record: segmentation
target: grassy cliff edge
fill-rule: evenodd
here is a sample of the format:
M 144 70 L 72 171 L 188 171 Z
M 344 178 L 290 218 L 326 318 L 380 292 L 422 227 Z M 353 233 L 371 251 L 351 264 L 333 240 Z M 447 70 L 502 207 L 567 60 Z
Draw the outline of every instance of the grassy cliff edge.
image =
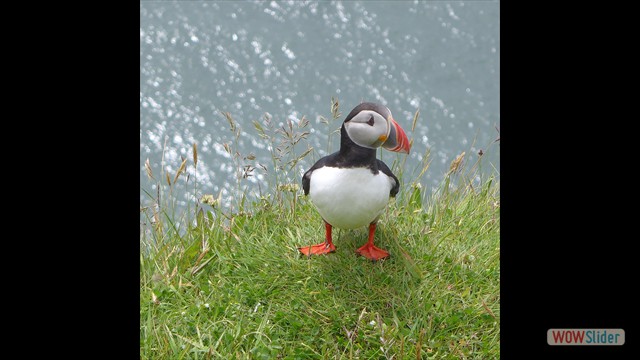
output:
M 375 243 L 391 252 L 390 259 L 374 262 L 356 255 L 355 249 L 366 242 L 367 229 L 334 231 L 336 253 L 308 258 L 298 252 L 297 247 L 323 241 L 324 228 L 321 218 L 296 184 L 283 182 L 284 176 L 308 151 L 297 157 L 292 147 L 305 137 L 304 124 L 289 124 L 290 134 L 278 133 L 287 142 L 278 144 L 291 153 L 273 151 L 274 167 L 280 169 L 267 194 L 254 200 L 242 199 L 233 211 L 225 210 L 214 196 L 200 196 L 193 207 L 180 216 L 170 215 L 158 201 L 148 206 L 141 206 L 140 271 L 140 359 L 198 359 L 205 358 L 240 359 L 342 359 L 499 358 L 500 338 L 500 201 L 498 176 L 481 177 L 476 173 L 481 157 L 472 165 L 464 161 L 464 153 L 453 162 L 440 187 L 425 191 L 417 181 L 428 167 L 427 162 L 418 176 L 399 174 L 416 180 L 403 187 L 380 220 Z M 186 183 L 195 181 L 185 176 L 187 164 L 185 159 L 174 176 L 161 176 L 164 187 L 176 186 L 183 177 Z M 256 130 L 262 130 L 266 140 L 274 141 L 263 125 L 255 122 Z M 197 149 L 194 144 L 192 166 L 197 167 Z M 230 115 L 226 114 L 233 132 L 238 131 Z M 147 165 L 148 175 L 153 178 L 151 166 Z M 403 166 L 394 162 L 394 172 Z M 170 198 L 170 190 L 162 198 Z

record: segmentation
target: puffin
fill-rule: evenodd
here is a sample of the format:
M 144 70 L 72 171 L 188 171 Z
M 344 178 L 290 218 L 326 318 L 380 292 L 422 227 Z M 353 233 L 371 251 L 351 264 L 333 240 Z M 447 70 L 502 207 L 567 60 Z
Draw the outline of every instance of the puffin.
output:
M 394 119 L 389 109 L 382 104 L 370 102 L 361 102 L 346 117 L 341 126 L 340 133 L 341 137 L 339 150 L 321 158 L 302 175 L 302 185 L 305 196 L 309 197 L 312 203 L 323 219 L 325 227 L 325 239 L 323 243 L 297 248 L 301 253 L 308 256 L 326 254 L 337 250 L 332 240 L 332 228 L 353 229 L 369 226 L 368 242 L 356 250 L 356 253 L 374 261 L 389 257 L 389 252 L 374 245 L 374 237 L 378 220 L 383 213 L 391 198 L 396 196 L 400 187 L 400 182 L 387 165 L 376 157 L 377 149 L 381 147 L 394 152 L 409 154 L 411 145 L 404 130 Z

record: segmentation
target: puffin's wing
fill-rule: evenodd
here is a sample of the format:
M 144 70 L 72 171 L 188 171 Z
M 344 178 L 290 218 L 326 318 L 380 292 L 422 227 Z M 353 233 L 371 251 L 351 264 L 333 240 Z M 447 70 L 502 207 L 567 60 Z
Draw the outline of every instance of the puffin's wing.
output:
M 393 179 L 394 182 L 391 190 L 390 191 L 390 197 L 395 197 L 396 195 L 399 191 L 400 185 L 399 181 L 396 176 L 392 173 L 388 166 L 382 161 L 378 159 L 377 159 L 378 169 L 381 171 L 386 175 Z
M 308 195 L 310 187 L 311 176 L 313 171 L 322 167 L 326 166 L 329 156 L 325 156 L 317 161 L 310 169 L 305 172 L 302 178 L 302 183 L 305 196 L 306 195 Z

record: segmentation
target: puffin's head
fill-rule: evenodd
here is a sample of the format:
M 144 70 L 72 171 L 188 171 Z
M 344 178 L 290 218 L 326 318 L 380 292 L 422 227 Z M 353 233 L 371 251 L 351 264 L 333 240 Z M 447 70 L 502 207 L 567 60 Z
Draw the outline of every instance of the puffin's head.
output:
M 400 126 L 393 118 L 390 111 L 387 107 L 377 103 L 363 102 L 354 108 L 345 119 L 343 124 L 348 137 L 357 145 L 367 148 L 375 149 L 381 146 L 391 151 L 409 153 L 410 147 L 409 141 L 404 131 Z

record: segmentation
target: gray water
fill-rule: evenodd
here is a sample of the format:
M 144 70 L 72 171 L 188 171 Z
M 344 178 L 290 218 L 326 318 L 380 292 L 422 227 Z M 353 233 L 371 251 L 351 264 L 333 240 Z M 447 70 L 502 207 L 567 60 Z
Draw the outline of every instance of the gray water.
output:
M 455 157 L 464 151 L 468 161 L 474 162 L 482 149 L 483 172 L 499 174 L 499 145 L 493 142 L 499 137 L 500 117 L 500 14 L 498 1 L 207 1 L 171 2 L 140 1 L 140 167 L 141 205 L 150 201 L 144 190 L 154 193 L 157 185 L 147 177 L 144 164 L 148 158 L 155 177 L 159 178 L 163 167 L 174 175 L 184 156 L 192 166 L 192 143 L 198 146 L 197 173 L 191 165 L 186 172 L 198 180 L 198 194 L 220 194 L 227 205 L 237 199 L 238 169 L 222 145 L 236 141 L 222 112 L 229 112 L 241 130 L 237 151 L 243 155 L 254 154 L 255 160 L 242 160 L 242 164 L 266 165 L 266 172 L 258 168 L 241 185 L 250 193 L 263 192 L 272 162 L 268 143 L 259 137 L 252 123 L 270 117 L 274 125 L 281 126 L 291 120 L 295 125 L 303 116 L 310 121 L 308 138 L 296 147 L 299 154 L 309 146 L 315 150 L 294 167 L 290 182 L 299 183 L 301 174 L 322 156 L 337 150 L 337 134 L 332 134 L 331 149 L 327 148 L 331 131 L 337 129 L 348 112 L 361 101 L 377 101 L 387 106 L 414 142 L 406 161 L 405 174 L 414 174 L 428 152 L 432 163 L 421 181 L 424 189 L 432 189 L 440 184 Z M 333 122 L 330 109 L 332 97 L 339 101 L 341 117 Z M 193 188 L 180 195 L 180 206 L 192 200 Z M 382 157 L 388 164 L 405 156 L 387 152 Z M 413 117 L 417 110 L 421 112 L 415 130 L 411 131 Z M 323 117 L 331 121 L 329 125 L 322 123 Z

